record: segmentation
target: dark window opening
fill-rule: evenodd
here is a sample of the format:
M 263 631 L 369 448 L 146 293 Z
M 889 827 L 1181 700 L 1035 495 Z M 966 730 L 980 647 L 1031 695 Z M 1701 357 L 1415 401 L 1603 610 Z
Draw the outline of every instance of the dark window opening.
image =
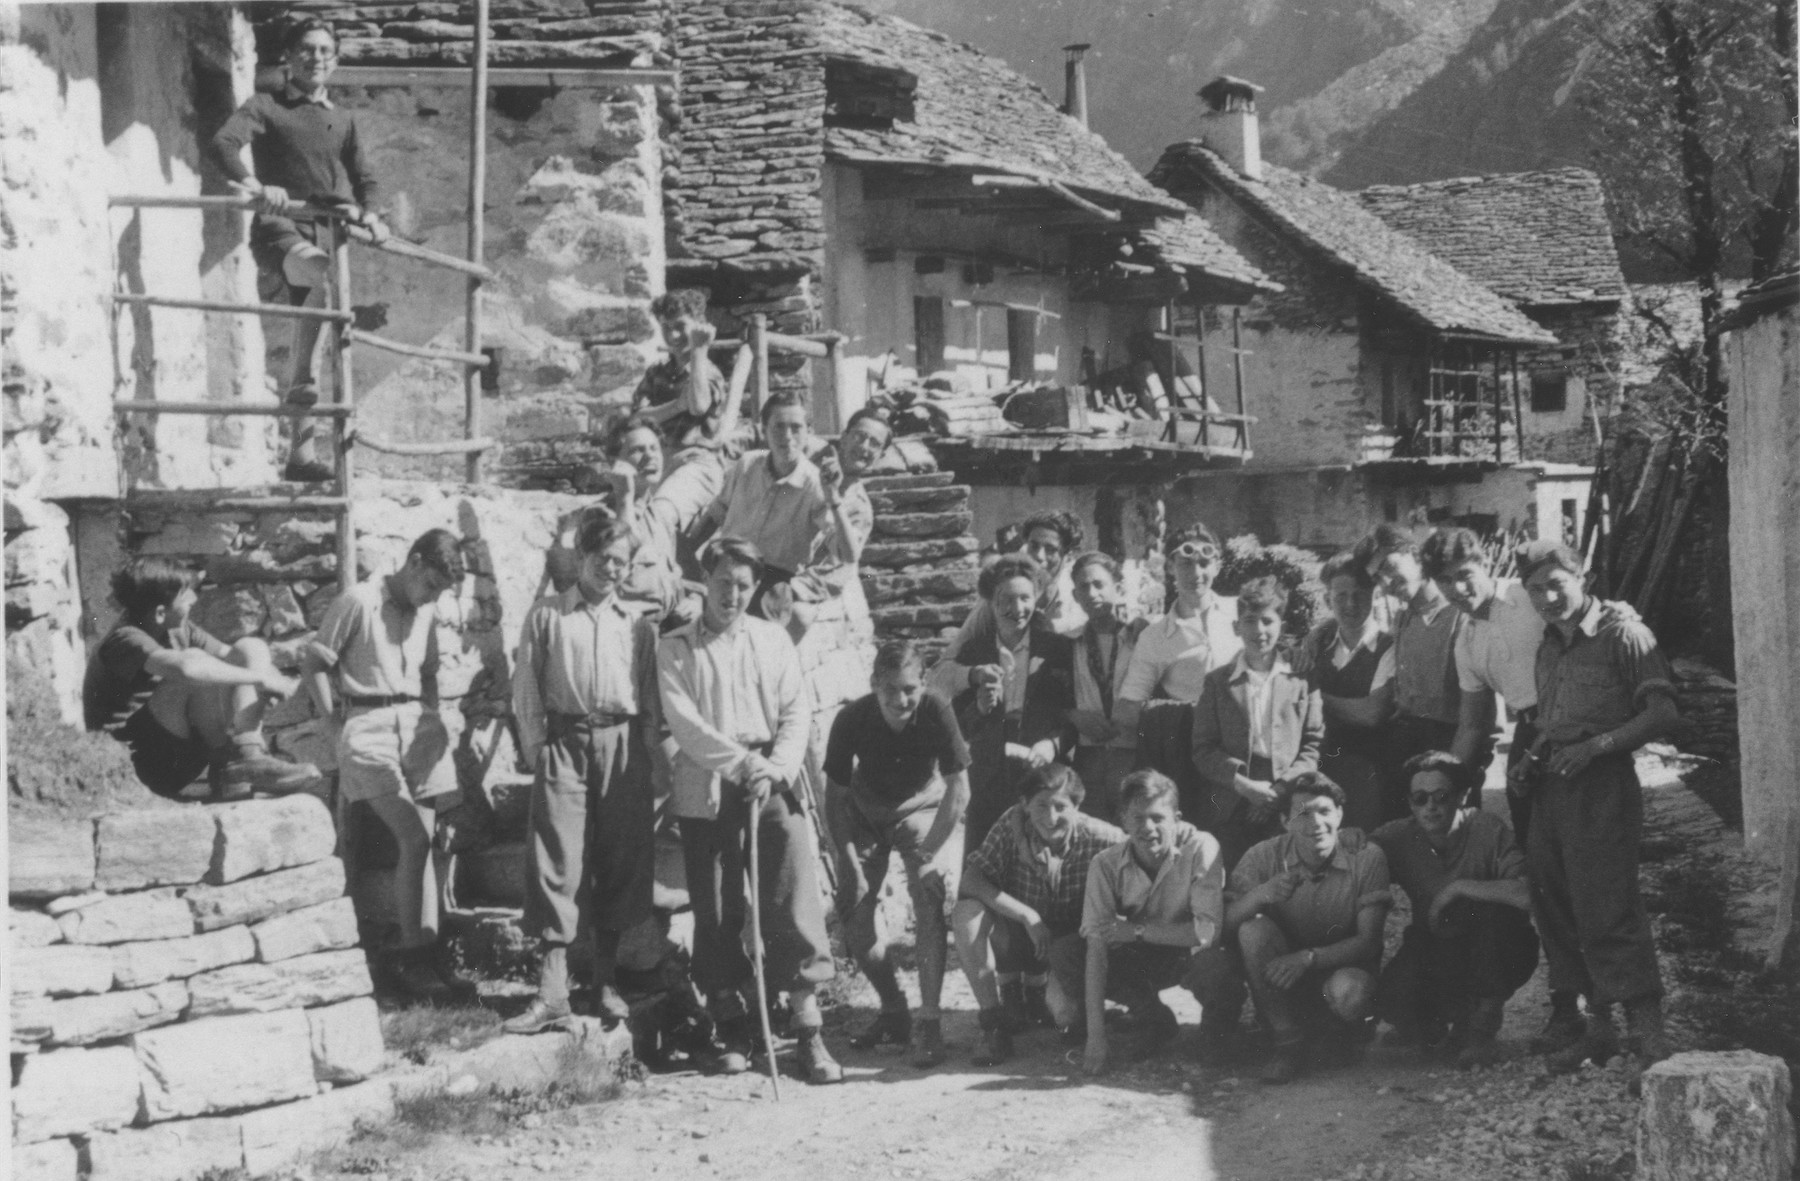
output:
M 914 298 L 915 353 L 917 370 L 923 378 L 944 368 L 945 333 L 943 300 L 938 297 L 919 296 Z
M 1534 412 L 1561 412 L 1567 408 L 1567 373 L 1559 369 L 1536 372 L 1531 375 L 1530 409 Z
M 878 129 L 889 128 L 896 122 L 910 122 L 914 120 L 917 77 L 906 70 L 849 59 L 831 58 L 826 63 L 825 126 Z
M 557 92 L 550 87 L 516 86 L 493 87 L 491 98 L 492 108 L 506 118 L 521 122 L 530 120 Z
M 1032 311 L 1007 309 L 1007 335 L 1009 364 L 1008 375 L 1010 382 L 1031 381 L 1036 375 L 1038 316 Z

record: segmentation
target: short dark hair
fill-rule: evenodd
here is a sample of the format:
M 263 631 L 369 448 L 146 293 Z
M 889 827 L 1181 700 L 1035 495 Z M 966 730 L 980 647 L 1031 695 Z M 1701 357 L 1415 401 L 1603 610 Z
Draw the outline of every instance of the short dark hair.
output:
M 1366 561 L 1359 561 L 1353 551 L 1342 551 L 1328 559 L 1322 564 L 1319 581 L 1328 593 L 1332 582 L 1339 578 L 1349 578 L 1361 589 L 1373 591 L 1375 582 L 1368 570 Z
M 1164 538 L 1163 551 L 1165 555 L 1172 554 L 1179 546 L 1188 542 L 1203 542 L 1211 545 L 1222 552 L 1222 548 L 1216 536 L 1210 528 L 1203 523 L 1197 521 L 1171 532 Z
M 1554 567 L 1578 576 L 1583 574 L 1581 558 L 1573 549 L 1561 542 L 1549 540 L 1534 540 L 1520 545 L 1516 552 L 1517 574 L 1521 581 L 1527 580 L 1546 566 Z
M 1050 763 L 1030 771 L 1019 780 L 1017 790 L 1021 801 L 1028 801 L 1044 792 L 1066 791 L 1072 801 L 1078 806 L 1085 800 L 1085 785 L 1073 768 L 1063 763 Z
M 112 597 L 129 619 L 146 619 L 157 607 L 169 608 L 184 589 L 197 585 L 200 577 L 193 569 L 169 557 L 152 555 L 134 558 L 111 577 Z
M 1240 617 L 1248 613 L 1273 610 L 1278 615 L 1285 615 L 1290 599 L 1290 592 L 1274 576 L 1264 576 L 1249 580 L 1240 587 L 1237 598 L 1237 610 Z
M 1166 798 L 1179 810 L 1179 789 L 1173 780 L 1161 772 L 1151 768 L 1143 768 L 1128 774 L 1121 782 L 1119 788 L 1118 811 L 1121 817 L 1135 803 L 1141 800 L 1147 805 Z
M 584 557 L 601 553 L 621 538 L 631 542 L 634 551 L 637 545 L 636 535 L 628 528 L 623 520 L 604 507 L 595 507 L 586 512 L 578 528 L 575 549 Z
M 1322 772 L 1308 771 L 1277 782 L 1274 786 L 1283 816 L 1290 814 L 1294 799 L 1304 796 L 1326 796 L 1341 810 L 1347 805 L 1347 797 L 1342 787 Z
M 750 567 L 759 583 L 764 575 L 766 563 L 758 548 L 751 542 L 736 537 L 717 538 L 703 548 L 699 556 L 703 570 L 709 578 L 723 561 L 736 566 Z
M 407 560 L 418 558 L 421 564 L 440 573 L 454 583 L 460 584 L 465 576 L 466 568 L 459 541 L 455 534 L 444 528 L 434 528 L 420 535 L 408 550 Z
M 335 49 L 341 45 L 337 32 L 331 23 L 319 18 L 309 18 L 297 22 L 288 31 L 283 46 L 284 53 L 291 52 L 298 47 L 306 36 L 314 32 L 323 32 L 331 37 Z
M 1409 787 L 1414 776 L 1428 772 L 1437 772 L 1445 775 L 1459 794 L 1466 793 L 1476 782 L 1473 769 L 1448 752 L 1437 750 L 1429 750 L 1411 757 L 1402 766 Z
M 811 413 L 808 398 L 804 392 L 796 389 L 781 389 L 773 392 L 764 402 L 759 411 L 759 421 L 766 426 L 771 415 L 777 410 L 792 407 L 797 407 L 802 410 L 810 423 Z
M 873 421 L 886 428 L 891 436 L 894 429 L 886 409 L 876 406 L 864 406 L 853 413 L 845 424 L 843 431 L 847 432 L 861 422 L 866 421 Z
M 705 319 L 708 302 L 708 294 L 704 289 L 694 288 L 672 289 L 653 300 L 650 306 L 651 313 L 659 319 L 666 320 L 681 316 L 699 319 Z
M 643 414 L 635 414 L 626 418 L 615 426 L 608 436 L 605 445 L 605 451 L 609 458 L 616 459 L 622 453 L 626 439 L 630 434 L 641 431 L 648 431 L 654 435 L 660 447 L 666 445 L 666 440 L 660 426 L 653 418 Z
M 923 669 L 923 657 L 912 641 L 903 639 L 884 642 L 877 650 L 873 661 L 871 674 L 872 678 L 898 673 L 908 668 Z
M 1065 554 L 1079 549 L 1085 540 L 1085 532 L 1079 520 L 1067 511 L 1056 510 L 1035 513 L 1027 517 L 1021 524 L 1021 539 L 1028 541 L 1031 533 L 1038 529 L 1051 529 L 1059 535 Z
M 1086 551 L 1078 556 L 1070 566 L 1071 577 L 1078 577 L 1083 569 L 1092 565 L 1098 565 L 1107 570 L 1115 582 L 1121 582 L 1123 578 L 1122 568 L 1116 559 L 1101 551 Z
M 1045 573 L 1042 566 L 1034 559 L 1024 553 L 1013 553 L 999 556 L 989 563 L 978 575 L 978 592 L 983 600 L 990 599 L 999 585 L 1003 582 L 1018 577 L 1028 578 L 1041 594 L 1045 581 Z
M 1419 542 L 1411 532 L 1394 524 L 1384 522 L 1358 541 L 1353 551 L 1357 558 L 1366 566 L 1380 557 L 1390 553 L 1417 555 L 1420 549 Z
M 1472 561 L 1478 562 L 1486 569 L 1489 564 L 1489 557 L 1478 535 L 1472 530 L 1462 527 L 1445 527 L 1433 531 L 1425 540 L 1420 548 L 1420 560 L 1423 571 L 1427 577 L 1435 579 L 1445 577 L 1453 568 Z

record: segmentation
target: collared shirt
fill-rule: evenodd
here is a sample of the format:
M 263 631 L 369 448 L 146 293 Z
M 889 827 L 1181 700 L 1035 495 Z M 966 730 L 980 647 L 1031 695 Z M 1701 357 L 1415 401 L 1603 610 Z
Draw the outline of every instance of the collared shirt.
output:
M 839 509 L 848 531 L 845 537 L 849 559 L 840 558 L 834 552 L 840 533 L 836 514 L 827 509 L 827 525 L 814 540 L 806 569 L 828 593 L 841 594 L 858 580 L 858 562 L 874 527 L 874 510 L 865 484 L 860 479 L 842 490 Z
M 604 716 L 634 716 L 656 710 L 655 625 L 624 605 L 615 594 L 597 605 L 587 602 L 578 585 L 531 607 L 523 624 L 513 679 L 515 713 L 525 751 L 536 751 L 545 741 L 547 715 Z
M 424 676 L 435 674 L 438 658 L 435 602 L 415 609 L 394 596 L 390 576 L 378 576 L 344 591 L 332 602 L 321 625 L 309 645 L 312 652 L 329 667 L 336 669 L 340 693 L 351 696 L 421 696 Z
M 1241 650 L 1234 662 L 1232 679 L 1245 679 L 1247 692 L 1247 715 L 1249 734 L 1249 753 L 1251 757 L 1272 758 L 1273 704 L 1274 696 L 1271 690 L 1272 678 L 1277 671 L 1292 674 L 1286 660 L 1279 657 L 1270 671 L 1259 671 L 1251 668 Z
M 1382 646 L 1381 641 L 1385 633 L 1372 619 L 1366 621 L 1361 637 L 1353 644 L 1346 642 L 1342 629 L 1334 626 L 1335 637 L 1329 656 L 1333 668 L 1341 670 L 1349 664 L 1361 649 L 1380 653 L 1369 688 L 1370 694 L 1391 682 L 1395 678 L 1396 666 L 1393 644 Z
M 1031 822 L 1023 802 L 1009 807 L 995 822 L 981 845 L 967 854 L 966 866 L 978 870 L 993 886 L 1036 911 L 1047 926 L 1057 934 L 1073 932 L 1081 922 L 1091 865 L 1099 853 L 1125 840 L 1125 834 L 1115 826 L 1081 813 L 1075 815 L 1066 848 L 1058 854 L 1040 837 Z
M 1203 947 L 1218 935 L 1224 912 L 1223 893 L 1225 875 L 1217 839 L 1187 823 L 1179 822 L 1174 849 L 1157 868 L 1154 878 L 1139 865 L 1128 841 L 1096 854 L 1090 867 L 1081 928 L 1083 936 L 1098 934 L 1117 915 L 1138 923 L 1192 922 Z
M 1230 663 L 1243 646 L 1236 632 L 1237 603 L 1236 598 L 1211 594 L 1194 617 L 1180 618 L 1173 610 L 1148 625 L 1139 637 L 1119 697 L 1141 702 L 1159 698 L 1198 701 L 1207 672 Z
M 1509 709 L 1516 711 L 1534 707 L 1538 701 L 1535 680 L 1536 653 L 1545 631 L 1544 621 L 1531 602 L 1524 585 L 1515 579 L 1500 579 L 1490 600 L 1465 621 L 1454 647 L 1460 686 L 1466 692 L 1487 689 L 1499 694 Z
M 1674 695 L 1671 669 L 1653 634 L 1628 607 L 1590 597 L 1572 638 L 1565 642 L 1558 628 L 1547 626 L 1537 653 L 1538 730 L 1554 746 L 1565 746 L 1617 728 L 1641 712 L 1652 694 Z
M 720 519 L 718 536 L 745 540 L 755 545 L 767 563 L 790 574 L 800 571 L 812 558 L 814 541 L 830 525 L 830 516 L 817 467 L 803 455 L 789 474 L 777 478 L 773 472 L 768 451 L 748 452 L 726 471 L 722 487 L 708 514 Z
M 1340 829 L 1337 847 L 1323 866 L 1308 872 L 1289 899 L 1265 910 L 1301 948 L 1323 947 L 1350 937 L 1357 931 L 1357 917 L 1366 907 L 1391 905 L 1389 870 L 1384 852 L 1358 829 Z M 1253 845 L 1232 872 L 1225 893 L 1228 900 L 1240 899 L 1266 882 L 1295 869 L 1307 870 L 1294 835 L 1284 834 Z
M 888 808 L 940 801 L 946 777 L 969 768 L 970 754 L 952 708 L 937 694 L 926 691 L 909 723 L 898 732 L 887 723 L 874 693 L 855 700 L 840 710 L 831 725 L 823 767 L 829 780 L 868 794 Z
M 1073 679 L 1076 710 L 1101 714 L 1110 719 L 1119 699 L 1138 639 L 1147 625 L 1140 619 L 1119 624 L 1111 633 L 1102 633 L 1095 629 L 1091 619 L 1072 636 L 1075 642 Z M 1106 746 L 1124 749 L 1135 748 L 1137 735 L 1121 732 L 1114 735 Z
M 1515 842 L 1510 827 L 1497 816 L 1474 809 L 1464 809 L 1442 852 L 1435 848 L 1424 830 L 1413 817 L 1392 821 L 1376 829 L 1370 837 L 1385 853 L 1392 881 L 1406 891 L 1410 901 L 1414 925 L 1428 923 L 1431 904 L 1452 881 L 1465 880 L 1481 882 L 1522 880 L 1525 876 L 1524 854 Z
M 811 709 L 798 656 L 786 629 L 767 621 L 744 615 L 723 632 L 708 631 L 703 618 L 666 635 L 656 651 L 663 713 L 677 747 L 672 770 L 672 808 L 675 815 L 709 820 L 717 814 L 721 780 L 739 781 L 749 756 L 764 745 L 771 748 L 766 757 L 784 782 L 792 784 L 801 772 L 811 725 Z
M 927 685 L 951 701 L 968 686 L 968 673 L 973 666 L 960 662 L 961 653 L 974 640 L 994 636 L 996 625 L 992 604 L 984 599 L 977 602 L 952 639 L 944 655 L 926 674 Z M 1074 600 L 1066 566 L 1051 583 L 1038 601 L 1035 614 L 1056 634 L 1074 637 L 1088 621 L 1085 613 Z
M 159 635 L 151 630 L 124 623 L 117 626 L 97 645 L 84 677 L 83 698 L 86 729 L 117 731 L 149 701 L 161 679 L 146 668 L 148 660 L 159 651 L 197 649 L 221 660 L 228 659 L 232 650 L 189 619 Z
M 303 93 L 290 83 L 279 92 L 253 94 L 225 123 L 213 138 L 214 157 L 227 177 L 241 182 L 252 176 L 241 160 L 242 147 L 249 145 L 256 179 L 265 185 L 280 186 L 298 201 L 330 196 L 353 201 L 367 208 L 376 202 L 379 190 L 360 141 L 354 113 L 336 107 L 330 100 Z
M 1423 613 L 1408 605 L 1397 615 L 1394 631 L 1395 679 L 1396 683 L 1395 704 L 1400 715 L 1456 724 L 1460 719 L 1460 699 L 1453 650 L 1466 616 L 1444 599 Z

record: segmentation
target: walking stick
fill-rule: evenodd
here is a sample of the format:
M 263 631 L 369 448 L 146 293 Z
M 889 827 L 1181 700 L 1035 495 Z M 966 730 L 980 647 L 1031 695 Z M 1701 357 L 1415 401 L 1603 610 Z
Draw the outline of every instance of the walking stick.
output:
M 774 1101 L 780 1101 L 779 1076 L 771 1028 L 764 965 L 760 896 L 760 858 L 758 837 L 760 806 L 753 796 L 748 820 L 749 888 L 753 971 L 759 1020 L 770 1072 Z

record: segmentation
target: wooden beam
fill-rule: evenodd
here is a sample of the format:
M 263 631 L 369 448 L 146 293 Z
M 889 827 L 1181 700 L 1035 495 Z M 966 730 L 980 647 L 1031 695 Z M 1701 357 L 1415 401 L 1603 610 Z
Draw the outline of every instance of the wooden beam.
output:
M 352 341 L 402 355 L 431 360 L 456 362 L 478 369 L 486 368 L 492 360 L 484 354 L 414 345 L 408 344 L 352 328 L 348 335 Z
M 561 89 L 610 89 L 646 85 L 673 85 L 677 79 L 676 70 L 656 68 L 604 68 L 547 67 L 543 68 L 491 68 L 486 71 L 487 88 L 514 87 Z M 472 84 L 472 68 L 459 66 L 344 66 L 337 67 L 332 79 L 334 84 L 362 87 L 405 87 L 442 86 L 464 88 Z
M 279 404 L 224 402 L 166 401 L 126 399 L 114 401 L 114 412 L 122 414 L 163 414 L 217 416 L 236 416 L 327 417 L 348 418 L 352 412 L 350 408 L 329 404 L 305 407 Z
M 115 302 L 177 309 L 239 314 L 249 314 L 344 323 L 352 322 L 354 318 L 350 313 L 324 308 L 270 304 L 249 304 L 226 301 L 183 299 L 145 294 L 114 292 L 110 296 Z
M 360 431 L 351 432 L 347 444 L 361 446 L 380 453 L 409 456 L 465 455 L 494 448 L 499 445 L 495 439 L 481 438 L 408 443 L 387 441 Z

